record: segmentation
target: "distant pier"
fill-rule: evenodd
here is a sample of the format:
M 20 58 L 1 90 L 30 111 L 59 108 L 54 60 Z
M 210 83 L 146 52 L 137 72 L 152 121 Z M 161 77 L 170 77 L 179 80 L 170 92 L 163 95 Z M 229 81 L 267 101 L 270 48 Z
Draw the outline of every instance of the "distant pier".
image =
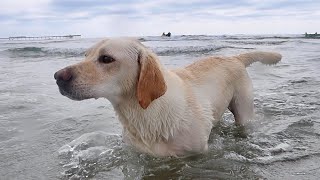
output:
M 2 38 L 0 39 L 16 40 L 44 40 L 61 39 L 68 39 L 81 38 L 81 35 L 64 35 L 62 36 L 17 36 L 6 38 Z

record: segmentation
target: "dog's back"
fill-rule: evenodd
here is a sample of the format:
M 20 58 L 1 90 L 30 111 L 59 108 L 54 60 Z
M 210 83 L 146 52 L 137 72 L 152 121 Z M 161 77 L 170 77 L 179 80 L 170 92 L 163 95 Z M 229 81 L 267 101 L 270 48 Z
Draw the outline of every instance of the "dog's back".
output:
M 243 124 L 248 120 L 253 119 L 253 107 L 252 84 L 246 69 L 246 67 L 254 62 L 258 61 L 264 64 L 277 64 L 281 59 L 281 55 L 277 53 L 265 52 L 261 52 L 257 51 L 257 52 L 246 53 L 231 57 L 211 57 L 200 60 L 184 68 L 175 70 L 175 73 L 187 83 L 189 83 L 202 106 L 209 106 L 203 108 L 211 108 L 215 119 L 219 120 L 227 108 L 234 114 L 236 123 Z

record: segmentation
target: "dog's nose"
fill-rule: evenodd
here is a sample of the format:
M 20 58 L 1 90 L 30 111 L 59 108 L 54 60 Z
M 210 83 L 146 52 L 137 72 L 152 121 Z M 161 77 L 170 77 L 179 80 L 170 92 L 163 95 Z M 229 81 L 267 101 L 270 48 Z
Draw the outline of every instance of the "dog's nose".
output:
M 64 84 L 68 82 L 72 79 L 72 73 L 70 69 L 71 68 L 66 68 L 62 69 L 58 71 L 54 74 L 54 78 L 57 80 L 57 84 L 60 85 Z

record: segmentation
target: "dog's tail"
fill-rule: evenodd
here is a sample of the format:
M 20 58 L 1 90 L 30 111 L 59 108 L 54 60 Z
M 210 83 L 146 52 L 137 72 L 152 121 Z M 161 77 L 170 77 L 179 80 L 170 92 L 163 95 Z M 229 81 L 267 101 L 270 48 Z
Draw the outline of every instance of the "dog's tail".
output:
M 268 64 L 269 65 L 278 63 L 281 59 L 282 58 L 281 54 L 272 52 L 267 52 L 255 51 L 257 52 L 252 52 L 241 54 L 235 57 L 241 61 L 246 67 L 255 62 L 258 61 L 264 64 Z

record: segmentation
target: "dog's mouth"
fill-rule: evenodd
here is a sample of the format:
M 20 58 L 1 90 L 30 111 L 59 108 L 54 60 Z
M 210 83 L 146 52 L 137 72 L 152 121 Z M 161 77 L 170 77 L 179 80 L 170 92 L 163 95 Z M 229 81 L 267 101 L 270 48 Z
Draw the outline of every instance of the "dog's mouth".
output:
M 82 88 L 77 88 L 72 86 L 68 87 L 64 86 L 62 87 L 58 85 L 59 89 L 59 91 L 62 95 L 67 97 L 73 100 L 75 100 L 79 101 L 92 98 L 93 97 L 89 96 L 89 93 L 87 93 L 91 91 L 85 90 Z

